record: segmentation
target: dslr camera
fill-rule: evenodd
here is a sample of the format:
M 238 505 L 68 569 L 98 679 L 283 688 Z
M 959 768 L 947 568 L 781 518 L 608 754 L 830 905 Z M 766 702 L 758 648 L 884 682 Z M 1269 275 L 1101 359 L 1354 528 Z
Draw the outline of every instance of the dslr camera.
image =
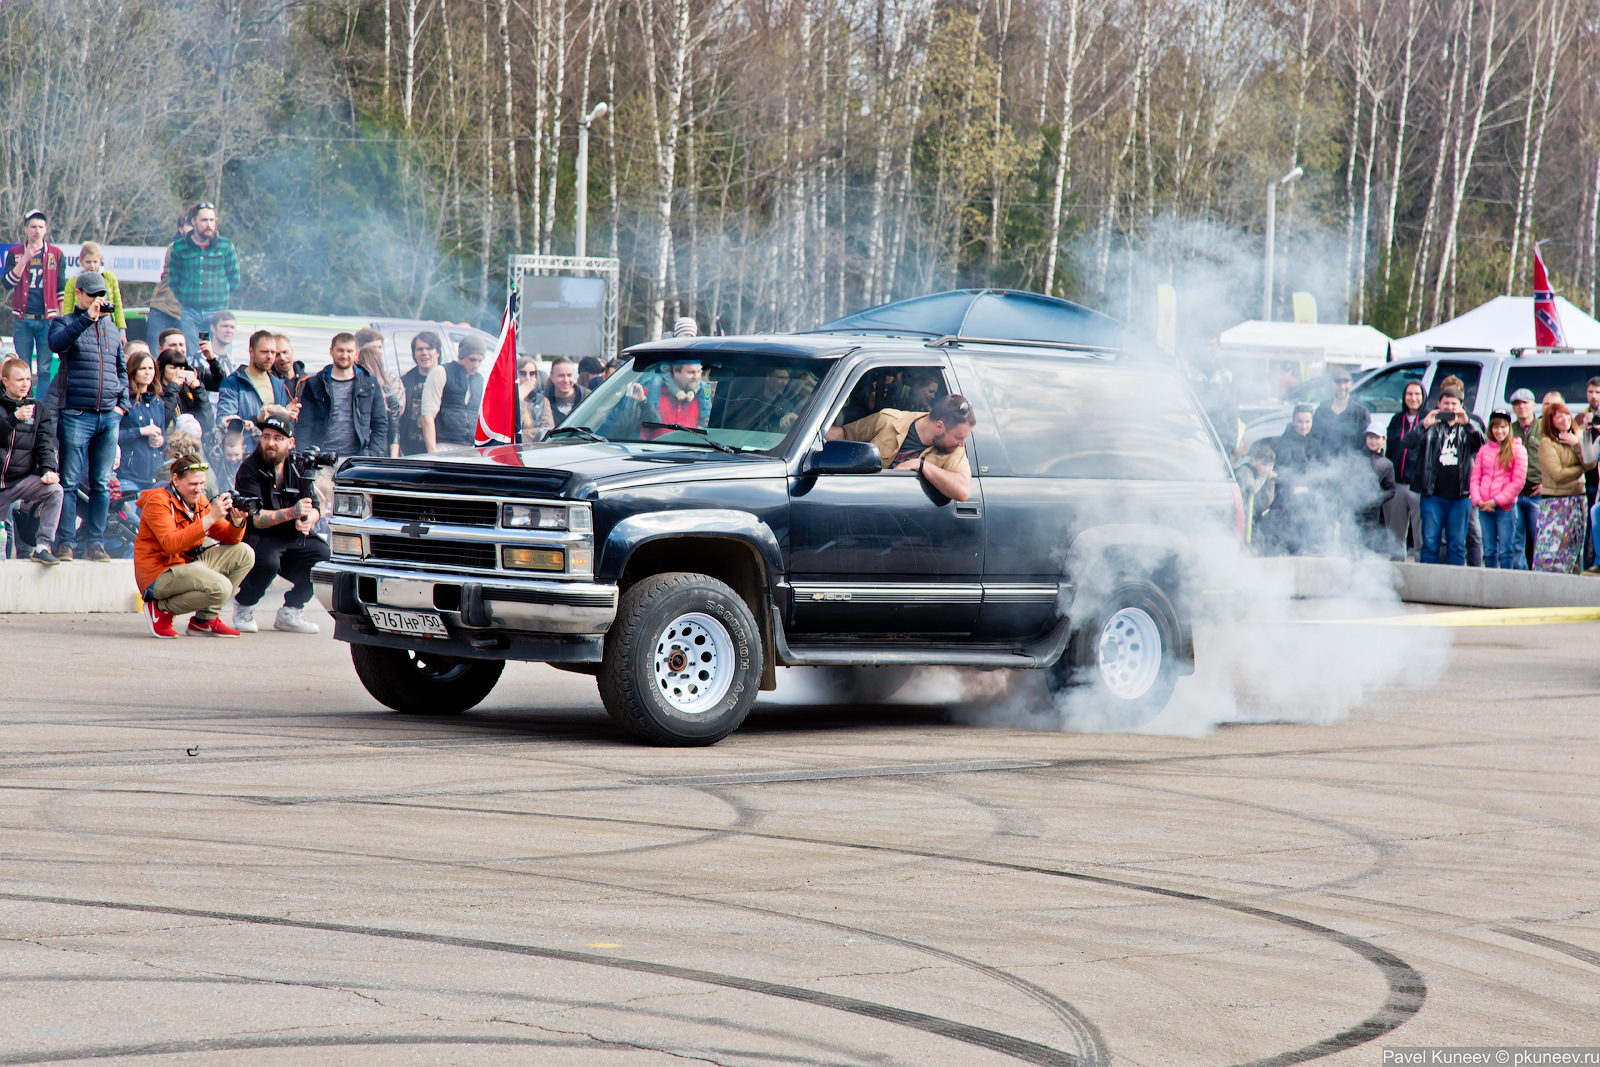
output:
M 258 515 L 262 509 L 264 503 L 260 497 L 249 496 L 234 494 L 231 498 L 233 508 L 242 511 L 252 517 Z

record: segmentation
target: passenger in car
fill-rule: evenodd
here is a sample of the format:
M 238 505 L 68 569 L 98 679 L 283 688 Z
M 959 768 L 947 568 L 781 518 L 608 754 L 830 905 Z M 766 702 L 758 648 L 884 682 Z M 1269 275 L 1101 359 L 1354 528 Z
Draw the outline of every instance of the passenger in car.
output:
M 708 427 L 713 401 L 713 388 L 703 377 L 703 364 L 696 359 L 664 363 L 657 373 L 630 384 L 626 395 L 634 404 L 617 404 L 599 432 L 606 436 L 615 436 L 613 425 L 624 421 L 641 423 L 655 422 L 702 428 Z M 662 427 L 641 426 L 640 439 L 649 441 L 671 431 Z
M 751 378 L 735 378 L 732 391 L 723 401 L 724 407 L 718 423 L 723 428 L 772 433 L 787 432 L 798 418 L 799 407 L 814 389 L 815 380 L 813 376 L 801 373 L 797 378 L 788 367 L 773 367 L 758 384 Z
M 885 469 L 915 471 L 943 495 L 957 501 L 967 501 L 971 492 L 971 474 L 964 444 L 976 422 L 971 404 L 959 394 L 949 394 L 934 404 L 932 410 L 925 414 L 888 408 L 846 425 L 831 427 L 826 434 L 827 439 L 871 442 L 877 446 Z

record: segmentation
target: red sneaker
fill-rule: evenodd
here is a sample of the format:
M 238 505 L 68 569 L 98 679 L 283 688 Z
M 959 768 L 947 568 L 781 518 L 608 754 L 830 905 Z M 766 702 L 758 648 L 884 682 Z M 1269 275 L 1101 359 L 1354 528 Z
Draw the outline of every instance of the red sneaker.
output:
M 204 622 L 192 617 L 187 628 L 188 634 L 229 638 L 238 638 L 241 632 L 224 623 L 219 617 L 215 617 Z
M 178 635 L 173 626 L 173 614 L 160 609 L 154 600 L 145 602 L 145 612 L 154 637 L 176 639 Z

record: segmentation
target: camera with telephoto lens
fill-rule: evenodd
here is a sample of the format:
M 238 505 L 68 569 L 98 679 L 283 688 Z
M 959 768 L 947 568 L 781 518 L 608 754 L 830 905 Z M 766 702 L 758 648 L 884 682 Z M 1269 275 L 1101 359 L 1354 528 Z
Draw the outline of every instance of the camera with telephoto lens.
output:
M 258 515 L 262 509 L 264 501 L 259 497 L 240 495 L 234 494 L 231 498 L 232 507 L 251 516 Z

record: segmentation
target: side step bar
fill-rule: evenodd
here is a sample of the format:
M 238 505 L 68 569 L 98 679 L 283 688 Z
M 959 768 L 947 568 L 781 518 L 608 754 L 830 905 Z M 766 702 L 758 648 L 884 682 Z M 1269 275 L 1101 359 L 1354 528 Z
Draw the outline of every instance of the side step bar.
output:
M 772 632 L 779 666 L 859 666 L 932 665 L 1027 669 L 1042 669 L 1053 665 L 1065 651 L 1072 635 L 1071 618 L 1064 618 L 1047 634 L 1035 641 L 1009 647 L 958 645 L 934 645 L 899 649 L 865 648 L 853 645 L 804 645 L 799 648 L 789 645 L 779 610 L 772 607 Z

